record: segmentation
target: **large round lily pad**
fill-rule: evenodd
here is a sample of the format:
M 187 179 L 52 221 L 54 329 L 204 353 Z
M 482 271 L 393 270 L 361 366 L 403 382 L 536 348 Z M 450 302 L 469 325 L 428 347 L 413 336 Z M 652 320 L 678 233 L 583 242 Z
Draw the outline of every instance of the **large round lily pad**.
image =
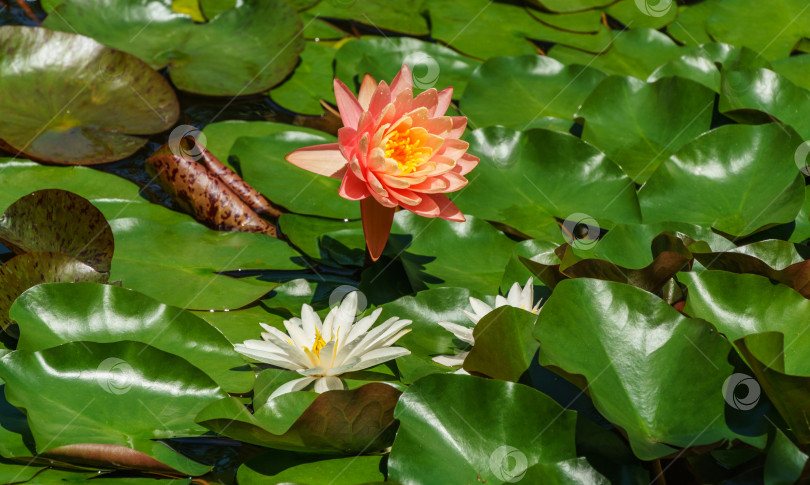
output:
M 195 23 L 189 15 L 173 12 L 171 0 L 70 0 L 59 5 L 48 17 L 43 25 L 52 29 L 66 31 L 77 31 L 110 46 L 136 55 L 156 69 L 168 67 L 171 79 L 175 86 L 184 91 L 216 96 L 249 94 L 263 91 L 281 82 L 295 67 L 299 53 L 303 50 L 302 23 L 296 12 L 283 0 L 244 0 L 235 7 L 224 11 L 207 23 Z
M 179 105 L 173 90 L 163 77 L 136 57 L 107 47 L 84 36 L 38 28 L 5 26 L 0 28 L 0 91 L 7 94 L 0 98 L 0 137 L 18 155 L 23 152 L 32 158 L 60 164 L 97 164 L 122 159 L 132 154 L 146 143 L 146 139 L 134 136 L 158 133 L 169 129 L 179 117 Z

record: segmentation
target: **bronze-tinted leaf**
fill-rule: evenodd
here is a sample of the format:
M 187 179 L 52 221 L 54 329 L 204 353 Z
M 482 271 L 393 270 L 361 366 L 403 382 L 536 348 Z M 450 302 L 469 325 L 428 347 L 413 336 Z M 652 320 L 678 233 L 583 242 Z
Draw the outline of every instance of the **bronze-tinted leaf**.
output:
M 675 274 L 689 264 L 692 259 L 692 254 L 683 241 L 673 233 L 665 232 L 655 238 L 652 243 L 653 262 L 642 268 L 626 268 L 609 261 L 593 258 L 581 259 L 575 254 L 570 245 L 563 245 L 556 251 L 558 263 L 548 260 L 551 255 L 544 255 L 546 263 L 541 262 L 534 258 L 530 259 L 520 255 L 520 259 L 533 274 L 551 289 L 562 279 L 575 278 L 592 278 L 629 284 L 653 293 L 658 293 Z
M 224 183 L 202 165 L 193 160 L 172 154 L 152 156 L 146 162 L 147 169 L 158 181 L 163 188 L 188 212 L 200 221 L 206 223 L 219 230 L 232 230 L 267 234 L 276 237 L 276 228 L 260 217 Z
M 108 274 L 98 272 L 90 266 L 69 255 L 51 252 L 35 252 L 26 253 L 13 258 L 0 268 L 0 327 L 4 328 L 13 323 L 8 314 L 9 309 L 16 298 L 26 290 L 41 283 L 52 282 L 69 282 L 88 281 L 100 283 L 106 283 L 109 278 Z
M 261 407 L 254 415 L 236 398 L 231 397 L 213 403 L 197 415 L 196 422 L 220 434 L 252 444 L 280 449 L 313 453 L 341 453 L 354 454 L 381 450 L 392 444 L 396 430 L 393 419 L 393 412 L 401 392 L 390 385 L 373 382 L 351 390 L 327 391 L 317 396 L 284 434 L 275 434 L 267 430 L 273 426 L 273 416 L 266 415 L 270 407 Z
M 74 257 L 101 272 L 109 272 L 114 249 L 114 238 L 110 227 L 102 213 L 83 197 L 67 191 L 55 189 L 47 189 L 34 192 L 19 199 L 10 206 L 0 218 L 0 240 L 16 253 L 43 251 L 61 253 Z

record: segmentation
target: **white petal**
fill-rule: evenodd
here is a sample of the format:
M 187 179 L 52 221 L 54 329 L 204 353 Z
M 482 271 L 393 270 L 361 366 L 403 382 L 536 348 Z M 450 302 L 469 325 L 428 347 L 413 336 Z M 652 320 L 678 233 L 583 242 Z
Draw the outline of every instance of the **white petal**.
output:
M 471 313 L 465 310 L 461 311 L 466 315 L 468 319 L 472 321 L 473 324 L 477 324 L 480 320 L 485 314 L 480 315 Z
M 351 351 L 344 359 L 350 359 L 353 357 L 358 357 L 362 358 L 364 354 L 380 347 L 390 338 L 412 323 L 410 320 L 399 320 L 394 317 L 380 326 L 376 327 L 370 332 L 360 339 L 360 344 Z
M 379 346 L 383 347 L 389 347 L 398 341 L 402 337 L 408 333 L 412 331 L 411 327 L 403 330 L 390 337 L 386 340 Z
M 279 396 L 287 393 L 292 392 L 298 391 L 304 388 L 317 378 L 311 377 L 303 377 L 285 383 L 278 387 L 268 398 L 268 402 Z
M 511 306 L 510 302 L 504 297 L 498 294 L 495 298 L 495 306 L 496 308 L 500 308 L 504 306 Z
M 235 344 L 234 346 L 235 350 L 241 354 L 261 362 L 270 364 L 290 370 L 297 370 L 301 368 L 301 366 L 284 356 L 277 354 L 255 349 L 248 348 L 241 344 Z
M 336 349 L 336 341 L 330 341 L 320 350 L 319 355 L 320 360 L 322 365 L 326 370 L 334 366 L 335 357 Z
M 351 342 L 360 335 L 367 332 L 369 329 L 377 319 L 382 311 L 382 308 L 377 308 L 369 315 L 361 319 L 355 324 L 350 332 L 347 337 L 347 342 Z
M 438 322 L 438 326 L 439 325 L 449 332 L 450 332 L 457 338 L 469 344 L 474 344 L 473 331 L 474 327 L 469 327 L 449 322 Z
M 463 365 L 465 359 L 469 352 L 465 352 L 454 355 L 440 355 L 433 357 L 433 361 L 441 365 L 449 367 L 454 367 Z
M 309 345 L 306 345 L 310 347 L 315 344 L 316 336 L 316 329 L 319 334 L 321 326 L 321 320 L 309 304 L 303 304 L 301 312 L 302 328 L 307 337 Z
M 324 320 L 322 327 L 321 333 L 323 339 L 327 341 L 334 340 L 333 330 L 334 331 L 333 325 L 337 309 L 333 308 L 327 315 Z
M 358 363 L 351 367 L 350 371 L 357 371 L 370 368 L 382 363 L 407 355 L 411 353 L 409 350 L 399 347 L 391 347 L 387 348 L 380 348 L 373 350 L 361 355 Z
M 323 377 L 316 380 L 314 388 L 315 392 L 320 393 L 331 390 L 343 390 L 344 386 L 343 381 L 337 377 L 331 376 L 329 377 Z
M 506 298 L 510 305 L 516 307 L 520 307 L 520 303 L 521 298 L 522 288 L 518 283 L 513 283 L 506 297 Z
M 521 303 L 520 307 L 526 310 L 531 311 L 533 303 L 533 292 L 532 277 L 530 277 L 526 284 L 523 288 L 520 295 L 520 299 Z
M 480 318 L 493 310 L 493 308 L 484 302 L 476 298 L 470 297 L 469 300 L 474 313 Z
M 293 345 L 297 347 L 311 347 L 312 343 L 305 331 L 301 328 L 300 323 L 298 324 L 293 320 L 285 320 L 283 323 L 289 335 L 293 342 Z

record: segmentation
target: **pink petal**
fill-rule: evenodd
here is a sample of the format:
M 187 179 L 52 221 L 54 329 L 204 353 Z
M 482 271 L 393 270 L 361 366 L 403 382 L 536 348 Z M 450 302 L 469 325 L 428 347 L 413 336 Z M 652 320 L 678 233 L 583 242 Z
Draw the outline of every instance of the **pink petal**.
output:
M 338 144 L 341 152 L 346 160 L 350 160 L 354 157 L 357 150 L 357 131 L 353 128 L 347 127 L 338 128 Z
M 413 81 L 410 66 L 403 64 L 400 71 L 393 80 L 391 84 L 391 91 L 394 96 L 397 96 L 402 90 L 412 90 L 413 86 Z
M 391 103 L 391 93 L 389 88 L 384 81 L 379 84 L 371 97 L 368 110 L 378 118 L 382 115 L 384 108 Z
M 411 105 L 411 110 L 417 109 L 421 107 L 424 107 L 428 109 L 428 112 L 434 112 L 438 104 L 438 94 L 435 88 L 432 88 L 424 91 L 414 98 L 413 102 Z
M 426 130 L 435 135 L 445 137 L 449 137 L 450 132 L 454 127 L 452 118 L 443 116 L 442 117 L 430 118 L 419 125 L 425 128 Z M 455 136 L 451 138 L 459 138 Z
M 292 152 L 285 157 L 287 161 L 298 167 L 320 175 L 338 178 L 342 177 L 345 172 L 347 161 L 341 152 L 338 143 L 324 144 L 301 148 Z
M 479 158 L 468 153 L 465 153 L 463 156 L 456 160 L 456 165 L 452 171 L 461 175 L 465 175 L 475 168 L 479 162 Z
M 336 78 L 333 83 L 337 105 L 341 116 L 342 121 L 345 126 L 356 128 L 363 112 L 363 109 L 357 100 L 345 84 Z
M 421 198 L 421 200 L 419 204 L 412 206 L 402 206 L 406 209 L 416 214 L 426 217 L 434 218 L 440 216 L 441 211 L 440 207 L 432 197 L 426 194 L 426 196 Z
M 447 137 L 452 138 L 459 138 L 462 136 L 467 125 L 467 118 L 463 116 L 454 116 L 450 118 L 452 122 L 452 127 L 451 131 L 447 135 Z
M 404 189 L 394 189 L 389 187 L 388 193 L 395 199 L 400 202 L 403 207 L 410 209 L 411 206 L 416 206 L 421 203 L 423 198 L 421 196 L 410 190 Z
M 363 109 L 364 110 L 368 110 L 372 95 L 374 94 L 377 87 L 377 81 L 369 74 L 365 74 L 361 83 L 358 95 L 358 102 Z
M 448 220 L 458 222 L 465 222 L 466 219 L 460 210 L 443 194 L 431 194 L 426 196 L 432 198 L 440 209 L 440 213 L 438 217 Z
M 375 147 L 370 151 L 368 159 L 368 165 L 369 169 L 375 172 L 385 172 L 385 153 L 383 149 L 379 147 Z
M 395 210 L 393 207 L 385 207 L 381 205 L 373 198 L 365 198 L 361 203 L 361 213 L 366 244 L 371 258 L 374 261 L 378 260 L 382 253 L 386 245 L 389 236 Z
M 432 115 L 433 116 L 443 116 L 446 112 L 449 107 L 452 100 L 453 88 L 452 86 L 444 89 L 438 92 L 438 103 Z
M 391 175 L 385 174 L 381 174 L 380 177 L 383 183 L 394 189 L 408 189 L 411 185 L 409 179 L 405 177 L 399 177 Z
M 424 182 L 410 186 L 413 191 L 424 193 L 442 193 L 447 192 L 447 188 L 449 187 L 449 183 L 441 177 L 433 177 L 427 178 Z
M 362 200 L 368 197 L 370 193 L 365 182 L 356 177 L 352 171 L 347 171 L 344 177 L 339 190 L 339 195 L 344 198 L 350 200 Z
M 440 150 L 435 153 L 438 155 L 444 155 L 450 158 L 457 159 L 464 155 L 469 147 L 469 143 L 460 139 L 448 138 L 445 141 Z

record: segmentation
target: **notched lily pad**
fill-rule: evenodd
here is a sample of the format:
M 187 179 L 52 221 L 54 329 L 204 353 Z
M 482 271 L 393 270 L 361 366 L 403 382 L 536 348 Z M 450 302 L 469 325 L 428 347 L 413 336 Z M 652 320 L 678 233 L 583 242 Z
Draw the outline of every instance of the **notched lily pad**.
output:
M 0 268 L 0 327 L 5 328 L 14 322 L 9 316 L 9 309 L 16 298 L 26 290 L 41 283 L 54 282 L 68 282 L 89 281 L 99 283 L 106 283 L 109 278 L 108 274 L 98 272 L 93 268 L 69 255 L 51 252 L 29 252 L 13 258 Z
M 6 209 L 0 220 L 0 241 L 16 253 L 35 251 L 52 251 L 72 256 L 101 272 L 109 272 L 114 249 L 114 238 L 110 227 L 102 213 L 88 201 L 80 196 L 67 191 L 55 189 L 47 189 L 34 192 L 19 199 Z
M 317 395 L 301 414 L 285 429 L 291 418 L 277 413 L 276 409 L 295 409 L 275 402 L 281 399 L 288 400 L 311 399 L 311 392 L 295 392 L 275 398 L 272 406 L 260 406 L 253 415 L 237 398 L 227 398 L 211 404 L 197 415 L 196 422 L 220 434 L 252 444 L 280 449 L 313 453 L 343 453 L 352 454 L 382 450 L 392 443 L 396 429 L 393 422 L 393 412 L 401 392 L 390 385 L 379 383 L 369 383 L 352 390 L 330 391 Z
M 463 369 L 471 373 L 483 375 L 497 379 L 513 382 L 517 382 L 530 366 L 539 346 L 532 333 L 537 316 L 522 309 L 505 306 L 496 309 L 481 319 L 474 328 L 473 333 L 475 344 L 464 362 Z
M 132 55 L 112 49 L 84 36 L 38 28 L 3 26 L 0 31 L 0 92 L 15 94 L 0 98 L 0 137 L 13 152 L 35 159 L 59 164 L 80 165 L 98 164 L 126 158 L 144 145 L 147 139 L 132 135 L 147 135 L 161 132 L 171 127 L 179 117 L 179 105 L 173 89 L 165 79 L 142 61 Z

